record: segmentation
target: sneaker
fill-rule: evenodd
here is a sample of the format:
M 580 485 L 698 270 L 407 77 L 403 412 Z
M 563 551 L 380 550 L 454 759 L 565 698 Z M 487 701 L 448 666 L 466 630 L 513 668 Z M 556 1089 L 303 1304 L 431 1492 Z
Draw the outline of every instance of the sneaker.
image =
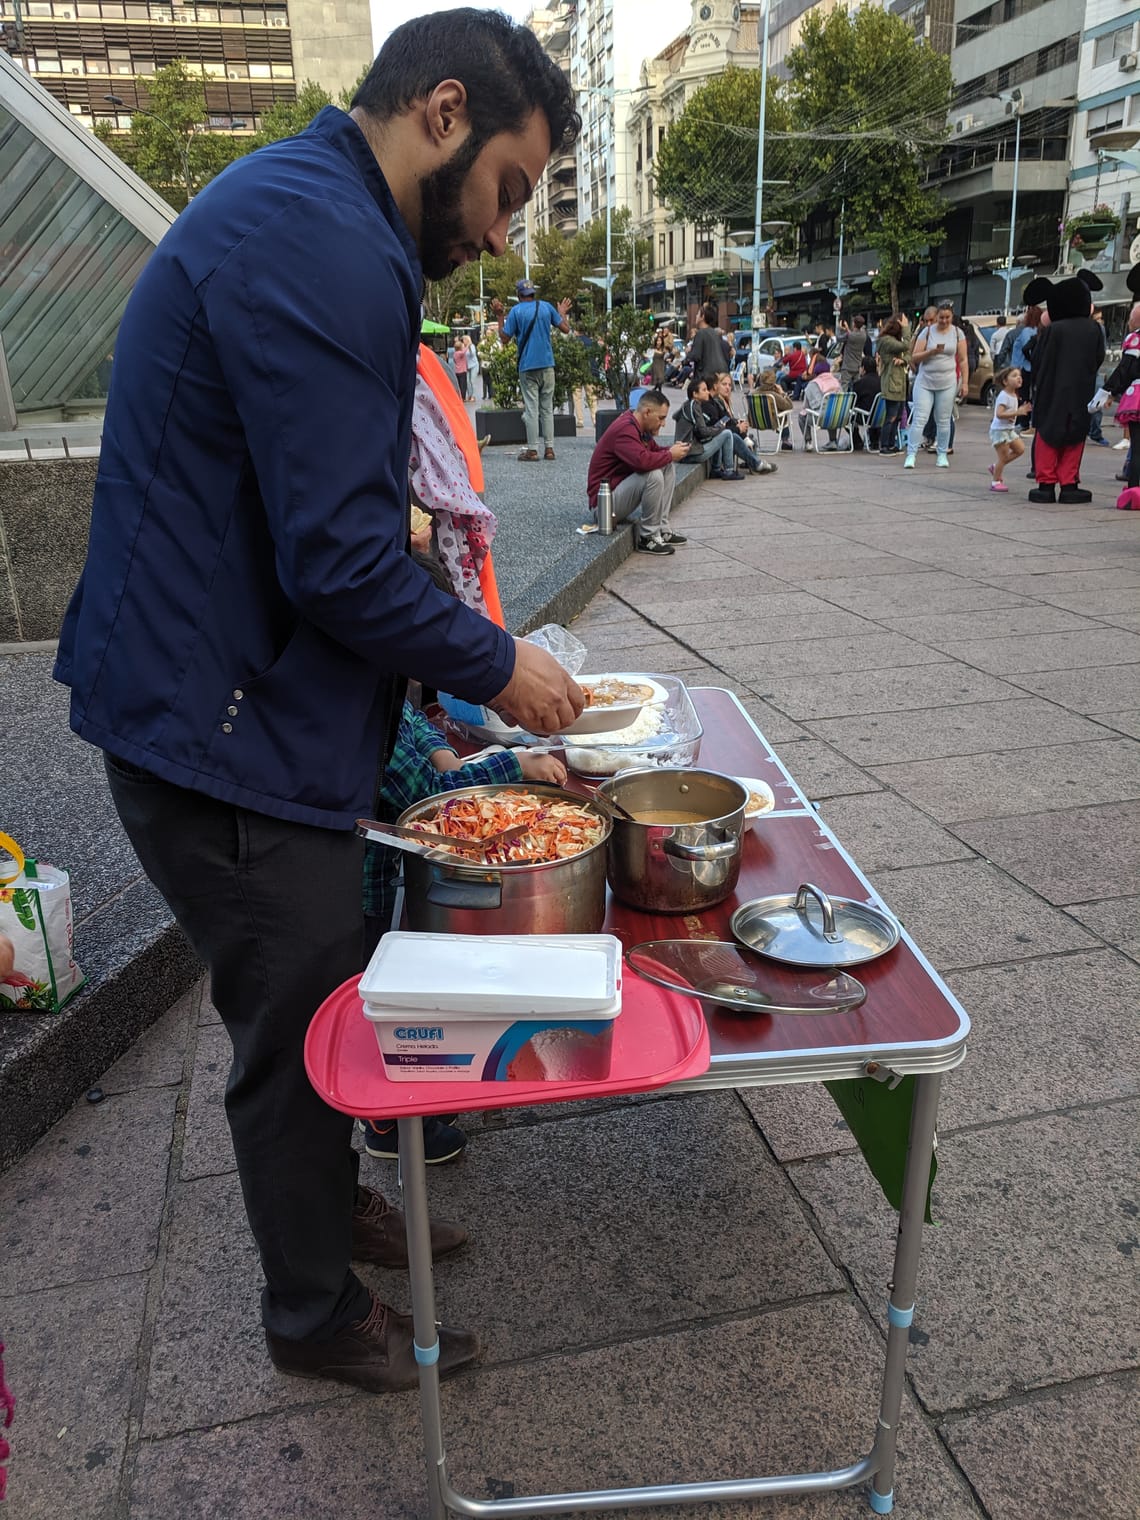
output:
M 330 1338 L 291 1340 L 265 1331 L 269 1357 L 277 1370 L 293 1376 L 340 1381 L 376 1394 L 417 1387 L 419 1376 L 412 1317 L 398 1313 L 372 1294 L 370 1308 L 366 1317 Z M 477 1359 L 480 1349 L 478 1339 L 472 1332 L 440 1325 L 437 1330 L 439 1346 L 438 1375 L 445 1376 Z
M 1120 471 L 1115 474 L 1114 479 L 1121 482 L 1127 482 L 1128 478 L 1128 471 Z
M 936 467 L 949 468 L 949 459 L 947 453 L 939 453 L 936 460 Z
M 781 444 L 781 450 L 792 452 L 794 451 L 794 445 L 789 441 L 783 441 Z
M 729 481 L 736 482 L 743 481 L 746 477 L 740 472 L 736 470 L 726 471 L 713 472 L 713 478 L 722 481 Z
M 916 466 L 916 455 L 912 452 L 908 452 L 904 461 L 904 469 L 914 469 Z
M 1102 436 L 1102 437 L 1088 440 L 1096 446 L 1109 447 L 1113 447 L 1108 440 Z
M 989 490 L 992 492 L 1008 492 L 1008 486 L 1002 481 L 995 480 L 990 482 Z
M 423 1120 L 425 1162 L 429 1165 L 437 1165 L 456 1159 L 466 1147 L 468 1137 L 459 1127 L 438 1117 L 428 1117 Z M 366 1153 L 377 1159 L 398 1160 L 398 1127 L 395 1120 L 363 1120 L 362 1125 Z
M 932 452 L 935 448 L 935 443 L 927 439 L 923 439 L 921 446 L 922 451 L 927 452 Z
M 673 546 L 656 537 L 640 537 L 635 544 L 635 552 L 659 555 L 671 555 L 675 552 Z
M 751 473 L 762 475 L 778 472 L 778 466 L 772 461 L 765 459 L 759 459 L 755 465 L 750 466 Z
M 839 451 L 837 443 L 830 441 L 823 447 L 822 452 L 834 452 Z
M 666 530 L 659 535 L 660 541 L 667 545 L 683 545 L 688 542 L 687 538 L 683 536 Z

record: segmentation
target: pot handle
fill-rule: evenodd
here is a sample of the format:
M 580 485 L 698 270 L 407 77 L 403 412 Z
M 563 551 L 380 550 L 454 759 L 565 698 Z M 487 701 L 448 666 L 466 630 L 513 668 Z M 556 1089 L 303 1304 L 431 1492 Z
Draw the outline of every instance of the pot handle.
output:
M 486 876 L 469 879 L 443 873 L 437 865 L 432 868 L 425 896 L 426 902 L 431 906 L 449 909 L 476 910 L 496 910 L 502 906 L 502 878 L 498 876 Z
M 734 836 L 713 844 L 695 845 L 686 844 L 673 838 L 668 838 L 663 841 L 662 848 L 665 854 L 682 860 L 706 862 L 719 860 L 728 858 L 739 852 L 741 845 L 740 839 Z
M 810 883 L 804 883 L 799 887 L 795 901 L 795 909 L 808 923 L 807 905 L 809 896 L 814 897 L 821 907 L 823 920 L 823 937 L 829 944 L 843 944 L 843 936 L 836 930 L 833 906 L 827 894 L 818 887 Z

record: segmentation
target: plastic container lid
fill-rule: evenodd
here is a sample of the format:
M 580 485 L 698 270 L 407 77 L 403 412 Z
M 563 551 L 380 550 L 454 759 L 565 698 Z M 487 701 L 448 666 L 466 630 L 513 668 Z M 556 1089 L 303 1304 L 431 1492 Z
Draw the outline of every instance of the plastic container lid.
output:
M 361 998 L 376 1009 L 426 1009 L 451 1013 L 493 1013 L 507 1019 L 553 1013 L 585 1013 L 610 1009 L 621 988 L 621 944 L 613 935 L 484 936 L 412 933 L 395 930 L 382 938 L 359 984 Z

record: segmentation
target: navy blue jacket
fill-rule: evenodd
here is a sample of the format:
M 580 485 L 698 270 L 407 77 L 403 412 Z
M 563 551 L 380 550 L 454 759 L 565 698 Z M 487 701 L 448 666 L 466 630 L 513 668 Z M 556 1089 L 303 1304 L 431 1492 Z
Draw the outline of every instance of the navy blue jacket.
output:
M 502 690 L 513 672 L 514 642 L 491 622 L 440 591 L 408 555 L 408 466 L 422 280 L 417 252 L 364 135 L 346 114 L 330 106 L 302 134 L 239 160 L 190 203 L 151 256 L 128 301 L 116 347 L 85 569 L 64 621 L 55 675 L 72 688 L 71 725 L 84 738 L 163 779 L 266 814 L 320 826 L 345 828 L 373 805 L 379 771 L 396 725 L 404 675 L 482 703 Z

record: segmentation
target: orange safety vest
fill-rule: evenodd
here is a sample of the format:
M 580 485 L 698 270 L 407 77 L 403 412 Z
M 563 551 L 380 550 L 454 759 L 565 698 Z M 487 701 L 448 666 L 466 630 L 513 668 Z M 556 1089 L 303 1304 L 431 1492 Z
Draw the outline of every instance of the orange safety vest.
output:
M 447 421 L 454 439 L 464 457 L 472 490 L 481 495 L 484 489 L 482 458 L 474 430 L 464 404 L 447 371 L 433 350 L 421 343 L 417 363 L 418 371 L 431 390 Z M 506 628 L 491 555 L 488 551 L 479 572 L 480 585 L 488 615 L 498 626 Z

